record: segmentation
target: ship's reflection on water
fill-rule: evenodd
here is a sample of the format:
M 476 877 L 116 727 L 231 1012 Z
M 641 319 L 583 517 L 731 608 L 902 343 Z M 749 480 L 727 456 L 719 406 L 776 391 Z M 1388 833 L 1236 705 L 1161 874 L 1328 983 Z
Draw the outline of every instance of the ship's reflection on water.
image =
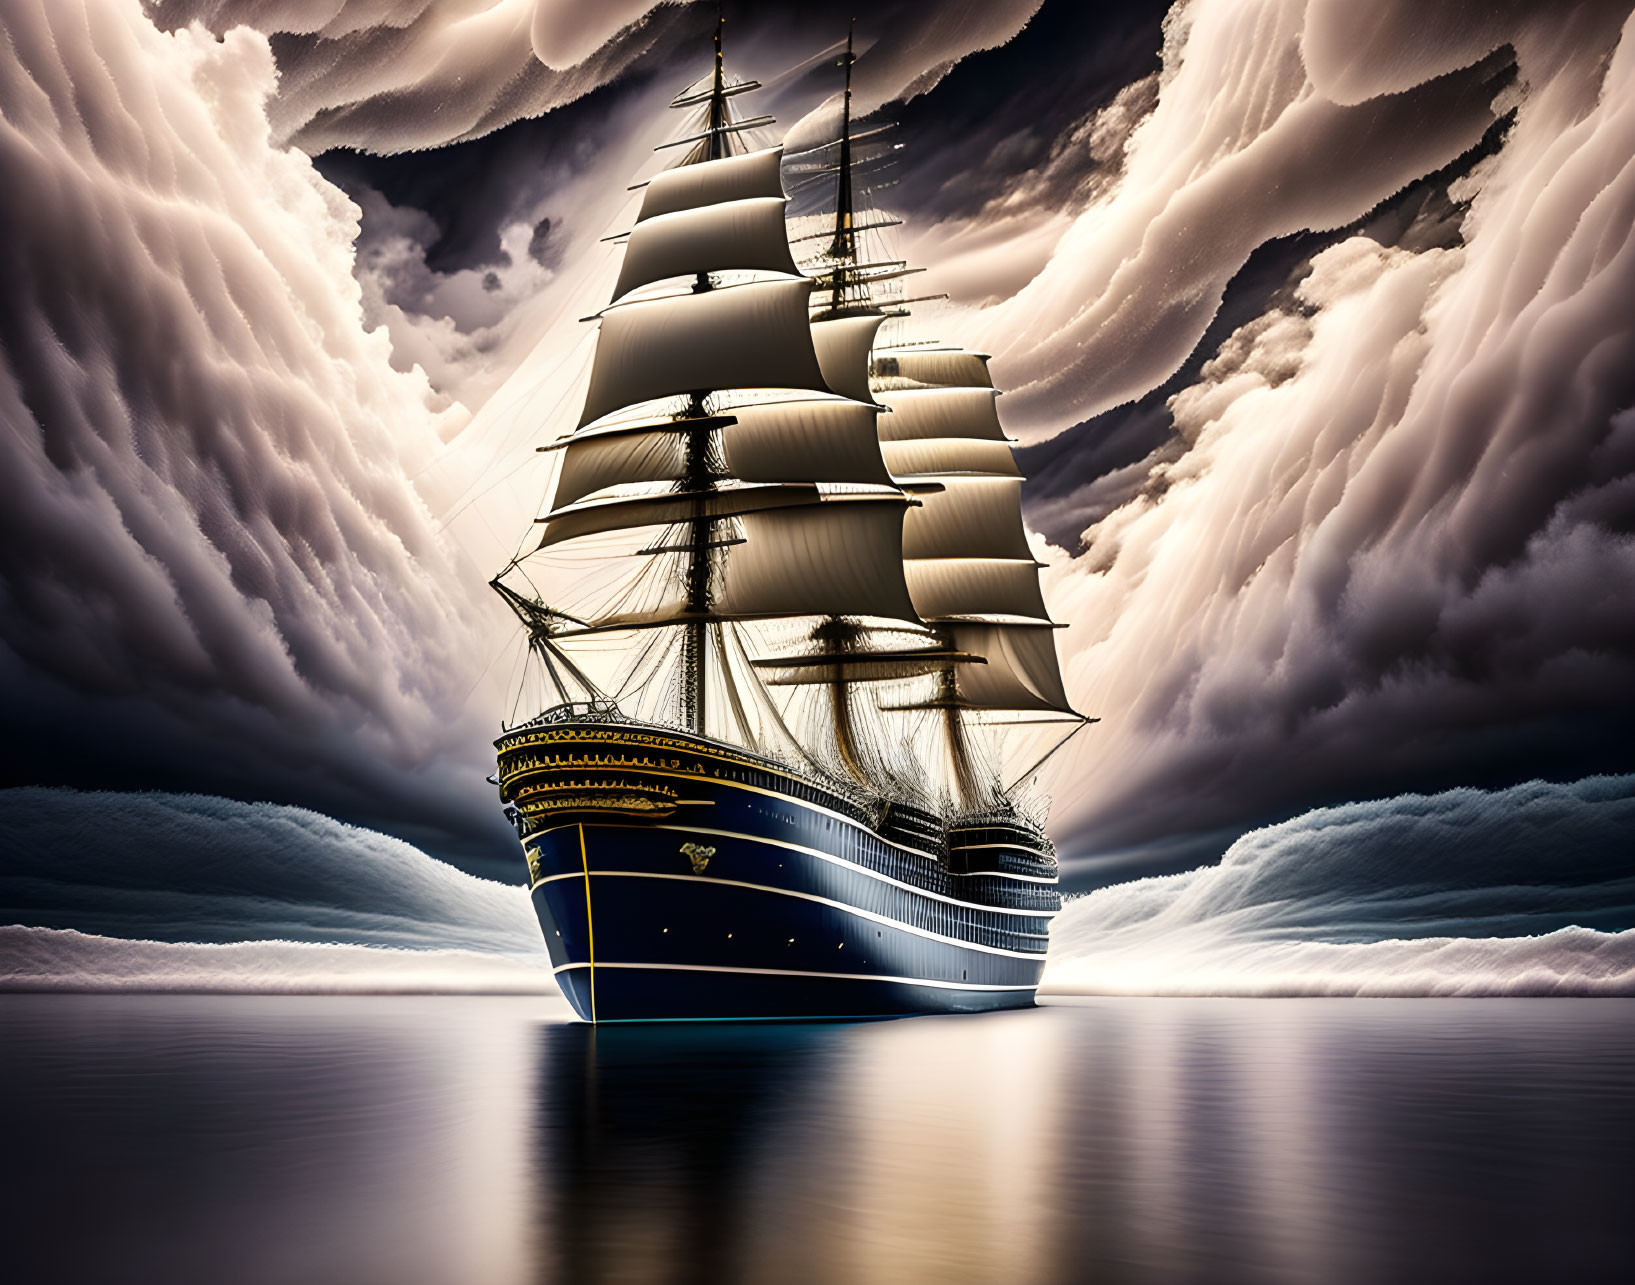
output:
M 1621 1001 L 1340 1001 L 1111 1001 L 1032 1012 L 835 1026 L 555 1029 L 545 1031 L 537 1168 L 546 1182 L 539 1248 L 553 1278 L 570 1281 L 1063 1281 L 1338 1282 L 1630 1280 L 1635 1264 L 1635 1177 L 1627 1160 L 1635 1143 L 1635 1009 Z
M 845 1024 L 559 1028 L 544 1033 L 546 1090 L 539 1121 L 540 1169 L 549 1184 L 549 1221 L 540 1241 L 559 1279 L 668 1281 L 1033 1280 L 1049 1278 L 1047 1177 L 1056 1166 L 1052 1113 L 1059 1098 L 1055 1052 L 1065 1027 L 1038 1014 Z
M 6 1193 L 8 1281 L 473 1284 L 528 1282 L 1210 1282 L 1624 1281 L 1635 1277 L 1635 1007 L 1624 1001 L 1115 1001 L 986 1016 L 846 1024 L 586 1028 L 540 1000 L 429 998 L 0 996 L 0 1185 Z

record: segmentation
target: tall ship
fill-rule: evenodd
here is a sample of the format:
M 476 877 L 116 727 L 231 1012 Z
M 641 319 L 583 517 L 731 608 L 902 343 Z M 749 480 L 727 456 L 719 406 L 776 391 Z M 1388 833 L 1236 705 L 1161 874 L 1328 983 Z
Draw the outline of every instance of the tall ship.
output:
M 559 982 L 578 1015 L 591 1022 L 842 1017 L 987 1010 L 1032 1004 L 1059 898 L 1057 859 L 1026 786 L 1043 760 L 1006 782 L 1007 736 L 1058 747 L 1087 720 L 1070 708 L 1020 507 L 1021 478 L 1001 424 L 985 356 L 937 341 L 890 340 L 907 313 L 909 265 L 876 247 L 890 225 L 860 182 L 875 129 L 853 128 L 849 38 L 838 137 L 795 156 L 748 140 L 772 120 L 738 113 L 737 100 L 760 85 L 725 75 L 718 22 L 713 71 L 670 104 L 693 119 L 671 148 L 681 159 L 634 189 L 641 194 L 610 302 L 601 311 L 584 406 L 573 431 L 537 448 L 555 455 L 553 496 L 518 554 L 491 582 L 525 627 L 542 713 L 504 726 L 497 743 L 499 796 L 525 851 L 530 891 Z M 824 209 L 790 223 L 790 191 L 821 192 Z

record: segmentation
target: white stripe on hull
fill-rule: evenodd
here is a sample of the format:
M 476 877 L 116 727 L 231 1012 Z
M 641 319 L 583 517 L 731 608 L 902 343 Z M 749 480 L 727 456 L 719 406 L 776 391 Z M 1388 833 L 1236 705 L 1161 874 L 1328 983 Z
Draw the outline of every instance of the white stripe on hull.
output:
M 671 880 L 689 883 L 706 883 L 740 888 L 795 898 L 816 903 L 877 923 L 889 926 L 942 943 L 973 950 L 1021 959 L 1042 960 L 1046 951 L 1018 951 L 983 945 L 965 939 L 952 937 L 921 928 L 897 919 L 814 894 L 754 883 L 691 874 L 625 871 L 590 870 L 589 878 L 637 878 Z M 571 872 L 551 879 L 586 878 L 583 872 Z M 1032 937 L 1036 934 L 1018 934 Z
M 596 961 L 595 969 L 621 969 L 726 973 L 880 982 L 933 987 L 943 989 L 975 991 L 1037 991 L 1037 984 L 1014 985 L 956 982 L 909 977 L 709 965 Z M 556 967 L 552 972 L 558 974 L 568 971 L 593 967 L 587 962 L 577 962 Z
M 649 830 L 654 829 L 693 834 L 704 834 L 770 845 L 801 853 L 851 869 L 880 881 L 927 898 L 974 910 L 1046 918 L 1054 917 L 1060 911 L 1013 908 L 966 901 L 927 890 L 893 878 L 842 856 L 792 842 L 764 836 L 698 826 L 663 824 L 641 825 L 620 825 L 602 822 L 592 822 L 593 829 L 625 828 Z M 528 843 L 550 831 L 540 831 L 528 836 L 522 843 L 526 852 Z M 562 825 L 551 830 L 570 828 Z

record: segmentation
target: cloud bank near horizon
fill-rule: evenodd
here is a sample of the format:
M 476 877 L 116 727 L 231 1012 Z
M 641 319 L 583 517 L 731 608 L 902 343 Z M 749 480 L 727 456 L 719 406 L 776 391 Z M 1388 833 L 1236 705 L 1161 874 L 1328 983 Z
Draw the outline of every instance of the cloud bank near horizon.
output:
M 17 195 L 0 206 L 0 663 L 8 775 L 14 780 L 186 784 L 227 793 L 294 798 L 481 859 L 506 852 L 506 827 L 485 816 L 483 729 L 464 704 L 489 657 L 476 576 L 440 531 L 409 479 L 461 417 L 418 373 L 393 371 L 385 334 L 365 332 L 351 258 L 358 213 L 300 151 L 273 143 L 265 111 L 276 73 L 265 38 L 240 28 L 218 40 L 198 28 L 159 33 L 132 0 L 9 5 L 0 52 L 0 188 Z
M 1052 926 L 1050 954 L 1042 993 L 1172 995 L 1635 995 L 1635 876 L 1628 859 L 1628 838 L 1635 829 L 1635 777 L 1598 777 L 1563 786 L 1536 782 L 1493 793 L 1465 789 L 1323 809 L 1243 836 L 1215 866 L 1106 887 L 1070 902 Z
M 545 947 L 525 889 L 476 877 L 436 860 L 406 842 L 298 807 L 241 803 L 212 796 L 20 788 L 0 791 L 0 921 L 158 942 L 226 943 L 269 940 L 422 950 L 459 950 L 524 957 L 541 956 Z

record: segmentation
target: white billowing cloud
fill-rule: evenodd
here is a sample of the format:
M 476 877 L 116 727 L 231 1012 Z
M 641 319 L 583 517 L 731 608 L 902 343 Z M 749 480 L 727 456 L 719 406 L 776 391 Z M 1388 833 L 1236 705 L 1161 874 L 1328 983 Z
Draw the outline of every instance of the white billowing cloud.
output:
M 1043 990 L 1056 994 L 1344 995 L 1635 994 L 1635 929 L 1610 934 L 1591 927 L 1627 923 L 1635 905 L 1635 878 L 1628 861 L 1628 839 L 1635 822 L 1635 778 L 1597 777 L 1566 786 L 1535 782 L 1493 793 L 1465 789 L 1322 809 L 1241 837 L 1215 866 L 1107 887 L 1070 902 L 1053 927 Z
M 589 5 L 560 0 L 147 0 L 156 23 L 171 29 L 199 23 L 220 34 L 240 25 L 281 36 L 278 89 L 267 110 L 276 136 L 314 154 L 334 146 L 389 153 L 418 149 L 481 136 L 519 119 L 537 116 L 580 97 L 617 76 L 663 36 L 668 0 L 605 0 Z
M 1413 253 L 1354 237 L 1317 256 L 1294 301 L 1239 332 L 1198 384 L 1171 403 L 1187 451 L 1154 469 L 1146 491 L 1091 529 L 1083 558 L 1058 557 L 1048 576 L 1077 700 L 1107 720 L 1063 752 L 1057 817 L 1080 855 L 1189 826 L 1201 831 L 1364 785 L 1557 754 L 1568 771 L 1583 737 L 1635 714 L 1635 607 L 1624 587 L 1635 582 L 1635 244 L 1635 42 L 1595 8 L 1562 16 L 1546 5 L 1506 29 L 1519 63 L 1516 116 L 1501 149 L 1456 190 L 1471 199 L 1463 247 Z M 1394 86 L 1413 50 L 1375 50 Z M 1353 63 L 1346 83 L 1368 85 L 1366 69 Z M 1191 40 L 1208 30 L 1201 7 Z
M 386 153 L 433 147 L 482 136 L 517 120 L 539 116 L 610 82 L 687 23 L 681 0 L 370 0 L 145 0 L 157 24 L 172 30 L 197 22 L 220 34 L 240 24 L 279 37 L 279 88 L 268 110 L 276 137 L 314 153 L 336 146 Z M 858 97 L 863 107 L 927 90 L 964 56 L 1011 39 L 1038 7 L 1039 0 L 947 0 L 937 5 L 907 4 L 889 14 L 889 22 L 858 69 Z M 728 34 L 736 53 L 737 31 Z
M 0 205 L 0 425 L 0 665 L 9 717 L 65 744 L 88 765 L 159 771 L 184 760 L 218 787 L 305 800 L 429 833 L 505 838 L 483 780 L 484 723 L 463 712 L 488 658 L 476 583 L 434 524 L 407 477 L 463 412 L 435 397 L 421 372 L 395 373 L 385 332 L 365 333 L 351 255 L 358 210 L 297 151 L 274 143 L 264 110 L 275 76 L 267 39 L 241 27 L 219 40 L 198 28 L 159 33 L 133 0 L 23 0 L 8 7 L 0 63 L 0 189 L 15 195 Z
M 887 23 L 865 24 L 854 48 L 857 58 L 853 74 L 853 113 L 858 116 L 868 115 L 888 102 L 912 98 L 930 91 L 959 62 L 973 53 L 1003 45 L 1023 29 L 1040 7 L 1041 0 L 948 0 L 934 5 L 912 5 L 892 13 Z M 791 152 L 835 139 L 839 131 L 840 94 L 836 93 L 787 128 L 786 143 Z M 844 53 L 843 43 L 836 46 L 836 52 Z
M 1412 180 L 1447 163 L 1475 144 L 1494 119 L 1481 70 L 1455 71 L 1437 80 L 1421 75 L 1398 93 L 1372 95 L 1356 103 L 1336 102 L 1311 82 L 1302 60 L 1305 0 L 1197 0 L 1171 14 L 1165 75 L 1156 107 L 1128 137 L 1123 180 L 1060 233 L 1052 254 L 1026 285 L 957 323 L 962 339 L 995 355 L 993 370 L 1006 390 L 1006 424 L 1024 437 L 1046 435 L 1148 391 L 1178 368 L 1207 329 L 1229 281 L 1256 247 L 1269 239 L 1303 230 L 1343 227 Z M 963 228 L 929 229 L 909 245 L 919 261 L 940 266 L 948 248 L 958 252 Z M 1007 257 L 1035 268 L 1038 250 L 1025 242 L 983 248 L 989 274 L 1003 279 Z M 926 282 L 970 303 L 982 303 L 989 291 L 971 291 L 957 276 L 945 285 L 933 269 Z M 1035 223 L 1018 224 L 1029 238 L 1038 234 Z
M 625 27 L 655 7 L 654 0 L 601 0 L 592 7 L 577 0 L 534 0 L 530 40 L 536 56 L 548 68 L 567 68 L 584 61 Z M 674 4 L 683 0 L 660 0 Z

